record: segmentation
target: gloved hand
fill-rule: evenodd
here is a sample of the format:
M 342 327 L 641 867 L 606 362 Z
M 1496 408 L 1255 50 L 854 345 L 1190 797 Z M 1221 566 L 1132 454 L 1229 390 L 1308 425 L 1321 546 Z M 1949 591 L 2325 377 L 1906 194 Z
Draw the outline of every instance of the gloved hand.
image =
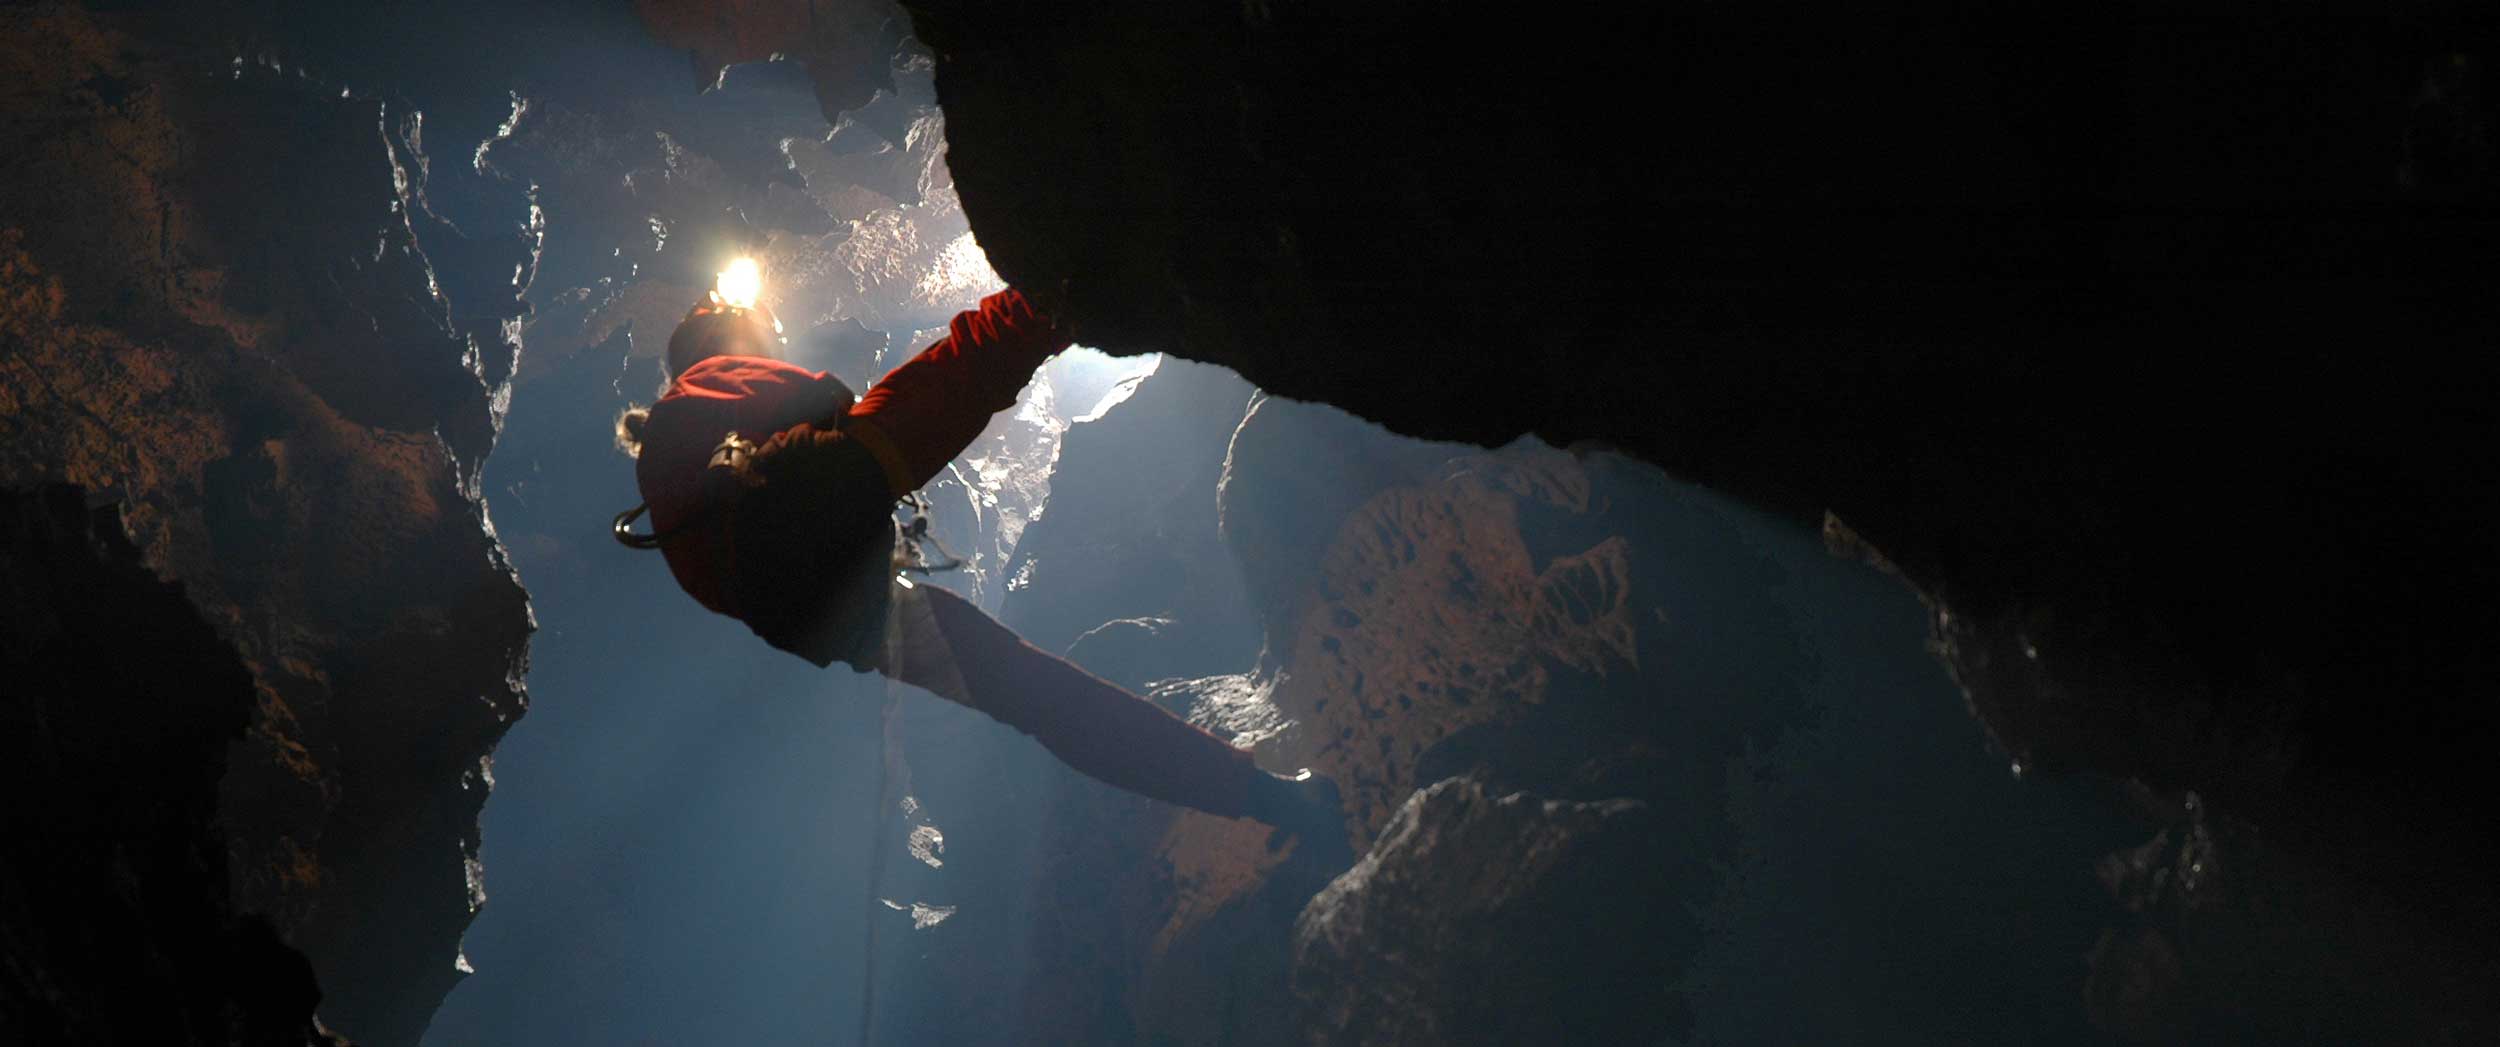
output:
M 1351 867 L 1354 859 L 1348 835 L 1341 792 L 1335 782 L 1306 768 L 1289 775 L 1266 773 L 1253 785 L 1250 803 L 1252 818 L 1277 828 L 1277 836 L 1299 840 L 1303 854 L 1333 872 Z M 1280 845 L 1283 839 L 1271 839 L 1271 846 Z

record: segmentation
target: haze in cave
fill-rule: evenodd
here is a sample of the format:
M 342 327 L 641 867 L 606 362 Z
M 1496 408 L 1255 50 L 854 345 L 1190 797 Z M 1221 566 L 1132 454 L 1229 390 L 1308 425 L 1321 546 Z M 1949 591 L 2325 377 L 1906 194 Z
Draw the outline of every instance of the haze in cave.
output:
M 2115 11 L 2054 25 L 1911 5 L 1880 18 L 1681 7 L 1462 15 L 1420 5 L 1111 3 L 1071 9 L 866 0 L 645 0 L 261 5 L 58 0 L 0 8 L 0 565 L 10 831 L 0 835 L 0 1042 L 308 1044 L 2475 1044 L 2500 1027 L 2490 800 L 2493 441 L 2493 26 L 2442 7 L 2355 21 Z

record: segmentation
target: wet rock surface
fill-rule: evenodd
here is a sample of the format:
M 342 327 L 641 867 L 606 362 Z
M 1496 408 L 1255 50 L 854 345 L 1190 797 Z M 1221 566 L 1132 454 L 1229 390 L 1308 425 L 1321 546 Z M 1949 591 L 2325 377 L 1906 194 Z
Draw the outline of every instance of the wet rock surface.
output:
M 318 991 L 311 966 L 263 919 L 239 907 L 227 883 L 228 831 L 217 812 L 217 787 L 232 747 L 255 718 L 253 675 L 177 586 L 159 580 L 123 532 L 119 513 L 80 488 L 0 489 L 0 669 L 10 684 L 0 709 L 0 781 L 11 801 L 0 821 L 0 1038 L 12 1043 L 193 1043 L 307 1046 L 339 1044 L 313 1021 Z M 133 638 L 144 638 L 144 656 L 132 657 Z
M 537 241 L 528 228 L 468 237 L 430 211 L 422 119 L 409 110 L 258 61 L 207 53 L 160 21 L 95 19 L 70 8 L 40 5 L 0 13 L 0 329 L 9 377 L 0 396 L 0 483 L 75 482 L 121 504 L 147 568 L 176 582 L 248 674 L 250 718 L 203 794 L 164 797 L 185 810 L 214 799 L 236 910 L 262 917 L 307 957 L 324 987 L 323 1018 L 364 1043 L 410 1043 L 460 973 L 459 936 L 481 899 L 476 820 L 491 781 L 488 754 L 525 704 L 521 681 L 531 614 L 478 499 L 478 472 L 499 424 Z

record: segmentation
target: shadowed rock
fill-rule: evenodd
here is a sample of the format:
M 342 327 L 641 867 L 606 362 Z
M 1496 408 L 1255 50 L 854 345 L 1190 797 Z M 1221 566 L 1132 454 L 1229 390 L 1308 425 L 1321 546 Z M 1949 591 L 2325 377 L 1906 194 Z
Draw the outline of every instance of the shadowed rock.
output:
M 1890 567 L 1928 602 L 1935 645 L 2007 762 L 2031 773 L 2088 772 L 2198 795 L 2321 870 L 2393 895 L 2468 941 L 2500 940 L 2492 839 L 2456 831 L 2494 816 L 2478 771 L 2500 738 L 2491 703 L 2500 555 L 2486 538 L 2499 468 L 2486 399 L 2500 192 L 2485 71 L 2500 43 L 2490 23 L 2443 3 L 2380 20 L 2169 17 L 2128 10 L 2054 21 L 1913 7 L 1840 19 L 1723 7 L 1633 6 L 1536 23 L 1391 3 L 1354 14 L 1313 4 L 1122 3 L 1065 11 L 921 0 L 906 6 L 936 61 L 958 194 L 1001 275 L 1046 295 L 1098 345 L 1224 363 L 1276 396 L 1326 401 L 1404 432 L 1498 445 L 1520 434 L 1603 441 L 1799 524 L 1828 526 L 1834 548 Z
M 238 908 L 226 881 L 227 832 L 217 815 L 217 785 L 230 749 L 254 717 L 253 675 L 183 595 L 148 571 L 113 510 L 92 508 L 88 491 L 53 485 L 33 491 L 0 490 L 0 666 L 10 690 L 0 709 L 0 787 L 10 802 L 0 821 L 0 1038 L 13 1043 L 170 1043 L 302 1047 L 338 1044 L 312 1018 L 319 995 L 310 965 L 263 920 Z
M 491 783 L 489 751 L 521 711 L 529 606 L 485 518 L 476 476 L 500 424 L 537 237 L 526 228 L 468 238 L 430 212 L 420 118 L 405 109 L 238 57 L 230 67 L 156 36 L 163 23 L 95 19 L 65 7 L 0 12 L 0 340 L 9 346 L 0 396 L 0 484 L 66 481 L 111 493 L 150 569 L 176 581 L 249 673 L 253 714 L 207 789 L 214 791 L 236 909 L 264 916 L 322 978 L 324 1019 L 370 1045 L 410 1044 L 461 973 L 459 936 L 483 899 L 476 818 Z
M 1669 1001 L 1667 958 L 1698 934 L 1693 920 L 1681 907 L 1658 905 L 1653 891 L 1664 849 L 1636 801 L 1562 802 L 1521 794 L 1495 797 L 1476 781 L 1458 777 L 1415 792 L 1397 812 L 1366 857 L 1312 900 L 1294 926 L 1293 986 L 1303 1005 L 1299 1042 L 1334 1045 L 1510 1044 L 1532 1042 L 1654 1042 L 1683 1024 Z

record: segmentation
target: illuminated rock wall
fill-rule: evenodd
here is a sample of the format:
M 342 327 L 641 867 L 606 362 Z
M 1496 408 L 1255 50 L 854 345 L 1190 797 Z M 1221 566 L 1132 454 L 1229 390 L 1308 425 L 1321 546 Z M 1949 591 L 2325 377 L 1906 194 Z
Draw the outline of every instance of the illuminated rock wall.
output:
M 529 229 L 466 238 L 428 210 L 421 122 L 411 112 L 254 61 L 216 59 L 59 8 L 16 8 L 0 22 L 0 329 L 9 377 L 0 386 L 0 483 L 74 482 L 118 501 L 148 569 L 176 582 L 249 673 L 253 714 L 225 758 L 216 802 L 238 910 L 267 917 L 327 987 L 324 1018 L 362 1043 L 409 1044 L 459 975 L 459 936 L 481 898 L 476 817 L 492 782 L 489 753 L 520 712 L 530 610 L 486 518 L 475 480 L 497 429 L 537 242 Z M 146 637 L 133 635 L 127 658 L 150 658 Z

